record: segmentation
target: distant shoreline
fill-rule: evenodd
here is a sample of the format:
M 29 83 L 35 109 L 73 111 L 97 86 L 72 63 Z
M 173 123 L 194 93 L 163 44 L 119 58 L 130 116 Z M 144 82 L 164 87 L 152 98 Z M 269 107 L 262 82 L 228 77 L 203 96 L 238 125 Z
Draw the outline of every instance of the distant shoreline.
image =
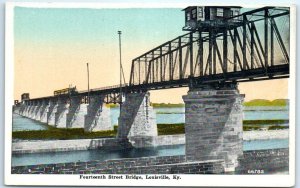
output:
M 272 100 L 260 99 L 256 99 L 246 102 L 243 103 L 243 106 L 248 107 L 262 106 L 265 107 L 275 107 L 273 106 L 280 107 L 278 106 L 282 107 L 290 105 L 289 104 L 289 100 L 287 99 L 278 99 L 271 101 Z M 155 108 L 167 108 L 165 107 L 172 108 L 183 107 L 186 105 L 182 103 L 175 103 L 177 104 L 169 103 L 151 103 L 151 106 Z
M 113 130 L 94 132 L 88 133 L 90 132 L 84 132 L 84 128 L 76 128 L 72 129 L 51 127 L 47 130 L 36 130 L 20 131 L 16 131 L 12 132 L 12 138 L 15 139 L 33 140 L 46 139 L 58 139 L 58 140 L 62 139 L 64 140 L 80 138 L 81 139 L 85 139 L 108 138 L 114 138 L 117 134 L 117 126 L 115 125 Z M 289 126 L 283 125 L 279 125 L 282 123 L 287 121 L 285 120 L 255 120 L 251 121 L 244 122 L 243 129 L 244 132 L 251 131 L 261 131 L 266 132 L 264 131 L 281 130 L 288 130 Z M 158 135 L 176 135 L 185 133 L 185 127 L 183 123 L 177 124 L 157 124 Z M 268 125 L 266 126 L 260 126 L 262 125 Z
M 278 99 L 271 101 L 272 100 L 260 99 L 253 99 L 255 100 L 248 101 L 243 103 L 243 106 L 246 107 L 284 107 L 289 105 L 289 100 L 287 99 Z M 152 106 L 154 108 L 176 108 L 185 107 L 185 104 L 183 103 L 151 103 L 150 106 Z M 108 104 L 105 106 L 112 108 L 117 108 L 120 106 L 117 104 Z

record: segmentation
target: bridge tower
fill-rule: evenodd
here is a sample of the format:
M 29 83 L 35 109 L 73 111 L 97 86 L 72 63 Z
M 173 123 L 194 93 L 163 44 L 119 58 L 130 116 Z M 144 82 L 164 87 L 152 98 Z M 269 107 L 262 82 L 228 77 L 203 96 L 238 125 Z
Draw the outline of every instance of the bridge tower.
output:
M 237 159 L 242 153 L 242 103 L 244 96 L 239 94 L 237 83 L 243 82 L 284 78 L 289 78 L 289 42 L 288 38 L 289 28 L 282 27 L 282 32 L 278 27 L 277 23 L 283 26 L 288 22 L 289 9 L 278 7 L 264 7 L 240 13 L 241 7 L 201 6 L 191 6 L 184 9 L 185 15 L 185 23 L 183 30 L 188 32 L 162 44 L 137 57 L 132 60 L 129 87 L 131 91 L 164 89 L 189 86 L 189 93 L 183 97 L 186 107 L 186 156 L 188 161 L 194 161 L 216 159 L 222 158 L 225 162 L 225 169 L 232 172 L 237 165 Z
M 225 171 L 234 171 L 238 164 L 238 158 L 243 154 L 242 141 L 242 120 L 243 118 L 242 103 L 244 96 L 239 94 L 236 83 L 227 83 L 223 82 L 210 84 L 194 83 L 191 81 L 188 94 L 182 97 L 185 103 L 185 111 L 186 157 L 186 161 L 224 160 L 224 167 Z M 184 9 L 185 13 L 185 25 L 182 29 L 186 31 L 199 32 L 200 39 L 202 32 L 208 32 L 208 46 L 209 56 L 208 60 L 210 65 L 209 72 L 216 73 L 217 35 L 222 35 L 223 45 L 223 66 L 227 66 L 227 35 L 228 31 L 242 23 L 239 17 L 233 17 L 240 14 L 240 7 L 218 7 L 220 6 L 206 7 L 192 6 Z

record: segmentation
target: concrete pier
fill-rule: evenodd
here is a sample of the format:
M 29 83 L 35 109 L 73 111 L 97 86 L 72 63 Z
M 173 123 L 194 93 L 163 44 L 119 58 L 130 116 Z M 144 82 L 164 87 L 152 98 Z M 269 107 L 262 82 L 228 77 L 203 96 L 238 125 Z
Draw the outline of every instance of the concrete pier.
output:
M 23 116 L 28 117 L 29 117 L 29 113 L 31 106 L 32 105 L 26 105 L 25 110 L 24 108 Z
M 64 98 L 59 98 L 58 100 L 56 113 L 55 114 L 55 127 L 60 128 L 66 128 L 67 126 L 67 114 L 69 110 L 69 104 L 70 106 L 68 99 Z
M 34 114 L 34 118 L 32 119 L 39 121 L 40 121 L 41 117 L 41 112 L 42 102 L 38 102 L 36 106 L 36 108 Z
M 28 117 L 28 113 L 30 106 L 29 105 L 25 105 L 24 111 L 22 112 L 22 116 L 27 117 Z
M 156 137 L 158 135 L 157 131 L 156 118 L 153 108 L 150 105 L 150 94 L 145 92 L 143 93 L 130 93 L 125 96 L 125 101 L 122 105 L 120 114 L 119 119 L 118 133 L 117 138 L 122 139 L 129 139 L 134 146 L 138 147 L 139 139 L 148 139 L 149 145 L 154 144 L 152 137 Z M 142 142 L 145 143 L 145 141 Z
M 21 114 L 22 108 L 24 106 L 13 106 L 13 113 L 20 114 Z
M 98 95 L 100 96 L 91 96 L 89 101 L 89 105 L 87 107 L 87 113 L 84 118 L 84 130 L 88 132 L 99 131 L 107 130 L 111 130 L 113 129 L 113 125 L 111 123 L 110 113 L 110 109 L 105 106 L 104 101 L 104 96 Z
M 82 101 L 82 97 L 71 97 L 68 113 L 67 112 L 66 127 L 69 128 L 84 128 L 84 117 L 87 113 L 87 104 L 83 104 Z
M 245 95 L 240 95 L 235 85 L 225 86 L 221 88 L 216 88 L 209 86 L 196 89 L 190 89 L 187 95 L 183 96 L 183 99 L 185 103 L 185 122 L 186 145 L 186 157 L 187 161 L 201 161 L 217 159 L 222 159 L 226 162 L 224 167 L 225 171 L 234 171 L 238 164 L 238 157 L 242 155 L 243 152 L 242 147 L 242 123 L 243 117 L 242 102 Z
M 49 107 L 50 107 L 49 101 L 43 101 L 42 104 L 40 112 L 40 121 L 43 123 L 47 123 L 48 117 L 47 115 L 49 111 Z
M 37 107 L 35 104 L 32 104 L 30 107 L 28 114 L 28 117 L 32 119 L 34 119 L 35 111 Z
M 58 103 L 57 105 L 57 100 L 50 100 L 49 104 L 49 108 L 47 114 L 47 124 L 51 126 L 55 126 L 55 114 L 57 111 Z
M 22 104 L 18 107 L 16 108 L 12 108 L 14 109 L 14 113 L 16 113 L 22 116 L 23 116 L 24 112 L 26 108 L 26 105 Z

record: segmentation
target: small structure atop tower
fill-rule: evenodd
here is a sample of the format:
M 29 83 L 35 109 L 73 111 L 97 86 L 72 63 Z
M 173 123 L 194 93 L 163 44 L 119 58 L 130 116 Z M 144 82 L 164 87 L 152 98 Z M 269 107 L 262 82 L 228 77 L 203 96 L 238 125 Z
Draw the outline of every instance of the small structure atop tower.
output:
M 185 25 L 183 28 L 184 31 L 193 31 L 201 29 L 203 31 L 208 31 L 212 29 L 221 31 L 222 29 L 238 25 L 241 21 L 241 17 L 239 17 L 241 7 L 237 6 L 205 6 L 207 7 L 201 6 L 190 6 L 182 10 L 185 11 Z

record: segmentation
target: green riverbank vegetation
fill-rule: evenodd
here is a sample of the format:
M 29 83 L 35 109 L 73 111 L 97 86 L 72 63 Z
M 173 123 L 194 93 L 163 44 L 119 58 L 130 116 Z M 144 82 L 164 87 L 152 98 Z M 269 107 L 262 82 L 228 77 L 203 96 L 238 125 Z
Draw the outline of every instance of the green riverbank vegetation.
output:
M 12 138 L 14 139 L 35 140 L 52 140 L 56 139 L 60 140 L 77 139 L 89 139 L 107 137 L 115 137 L 115 136 L 117 132 L 116 130 L 100 131 L 96 132 L 84 132 L 84 128 L 75 128 L 71 129 L 63 128 L 59 128 L 49 127 L 49 129 L 47 130 L 42 130 L 22 131 L 17 131 L 12 133 Z
M 170 103 L 150 103 L 150 107 L 151 106 L 155 108 L 173 108 L 184 107 L 185 105 L 181 103 L 176 104 Z M 119 108 L 119 104 L 106 104 L 106 107 L 113 108 Z
M 277 99 L 272 101 L 264 99 L 256 99 L 246 102 L 243 103 L 244 106 L 287 106 L 289 102 L 289 100 L 287 99 Z M 155 108 L 176 108 L 183 107 L 186 105 L 182 103 L 150 103 L 151 106 Z M 119 104 L 106 104 L 106 107 L 113 108 L 118 108 L 119 106 Z
M 289 104 L 289 100 L 287 99 L 277 99 L 272 101 L 263 99 L 257 99 L 253 100 L 246 102 L 243 103 L 244 106 L 287 106 Z
M 71 129 L 61 128 L 48 127 L 48 130 L 43 130 L 21 131 L 17 131 L 12 133 L 12 139 L 33 140 L 52 140 L 56 139 L 60 140 L 75 139 L 88 139 L 116 137 L 117 133 L 118 126 L 115 125 L 113 130 L 93 132 L 84 132 L 84 128 L 75 128 Z M 288 126 L 277 125 L 279 124 L 289 122 L 286 120 L 244 120 L 243 125 L 243 131 L 260 130 L 275 130 L 288 129 Z M 157 124 L 158 135 L 165 135 L 184 134 L 185 132 L 184 123 L 179 123 L 177 124 Z M 271 125 L 269 126 L 260 126 L 262 125 Z

